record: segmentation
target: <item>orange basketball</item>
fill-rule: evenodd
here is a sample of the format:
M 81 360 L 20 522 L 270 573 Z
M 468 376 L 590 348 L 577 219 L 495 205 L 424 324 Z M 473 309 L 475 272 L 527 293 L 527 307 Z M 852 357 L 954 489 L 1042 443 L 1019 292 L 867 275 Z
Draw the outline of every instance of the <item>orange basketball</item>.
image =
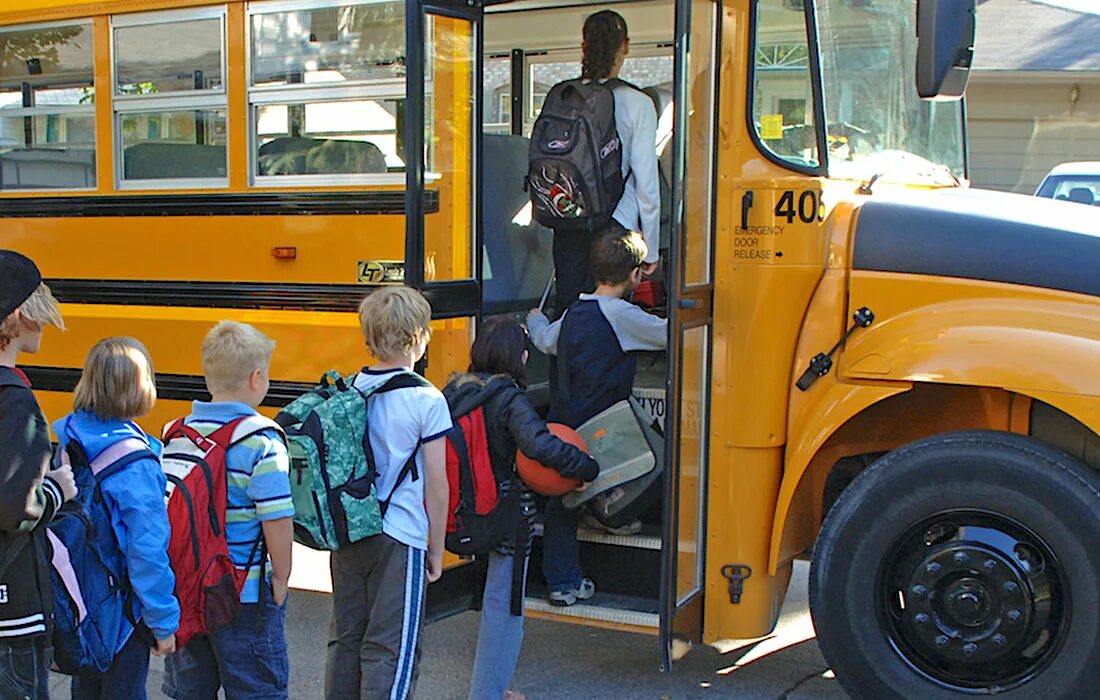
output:
M 559 472 L 550 467 L 545 466 L 517 450 L 516 459 L 518 472 L 523 480 L 531 490 L 539 494 L 549 496 L 561 496 L 573 490 L 582 484 L 581 480 L 563 478 Z M 587 446 L 583 438 L 575 431 L 564 424 L 556 423 L 549 423 L 548 427 L 551 433 L 560 439 L 577 447 L 587 453 Z

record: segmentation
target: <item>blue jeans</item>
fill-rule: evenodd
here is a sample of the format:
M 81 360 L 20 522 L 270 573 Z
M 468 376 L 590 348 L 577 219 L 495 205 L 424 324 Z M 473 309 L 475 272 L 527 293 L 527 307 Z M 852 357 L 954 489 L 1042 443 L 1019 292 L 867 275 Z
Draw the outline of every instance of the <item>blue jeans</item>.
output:
M 226 700 L 284 700 L 288 699 L 289 663 L 285 629 L 286 603 L 276 607 L 269 587 L 262 603 L 242 604 L 240 612 L 230 624 L 209 635 L 196 636 L 181 650 L 166 659 L 163 693 L 177 700 L 216 700 L 219 687 L 223 688 Z
M 477 648 L 468 700 L 500 700 L 508 689 L 517 663 L 524 635 L 524 617 L 511 614 L 513 558 L 493 552 L 489 554 L 489 562 L 483 597 Z M 527 560 L 523 565 L 526 574 Z
M 583 577 L 579 556 L 579 546 L 577 538 L 578 520 L 578 513 L 564 507 L 560 498 L 555 497 L 548 500 L 544 520 L 543 543 L 543 572 L 551 592 L 563 592 L 579 588 Z
M 116 656 L 110 668 L 105 672 L 87 671 L 79 673 L 73 677 L 71 688 L 72 700 L 146 700 L 147 696 L 146 688 L 150 659 L 150 646 L 140 633 L 134 632 L 128 641 Z
M 49 667 L 52 659 L 52 649 L 47 638 L 41 637 L 0 642 L 0 700 L 48 700 Z

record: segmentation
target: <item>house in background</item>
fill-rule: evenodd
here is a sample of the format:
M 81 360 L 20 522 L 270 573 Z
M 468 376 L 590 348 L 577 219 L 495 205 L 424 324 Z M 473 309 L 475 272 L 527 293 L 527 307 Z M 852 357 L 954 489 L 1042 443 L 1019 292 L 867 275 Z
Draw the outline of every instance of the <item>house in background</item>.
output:
M 970 178 L 975 187 L 1031 194 L 1051 167 L 1065 161 L 1100 160 L 1100 0 L 978 0 L 978 23 L 974 65 L 967 93 Z

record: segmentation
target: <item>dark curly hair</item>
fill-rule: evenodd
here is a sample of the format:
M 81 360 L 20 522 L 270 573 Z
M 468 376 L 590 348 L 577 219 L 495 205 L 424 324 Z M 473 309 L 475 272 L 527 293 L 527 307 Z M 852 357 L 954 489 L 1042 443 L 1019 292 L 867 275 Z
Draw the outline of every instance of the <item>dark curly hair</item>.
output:
M 627 25 L 622 16 L 612 10 L 603 10 L 590 15 L 586 20 L 583 27 L 584 52 L 582 59 L 582 78 L 592 80 L 601 80 L 609 77 L 619 49 L 628 39 Z

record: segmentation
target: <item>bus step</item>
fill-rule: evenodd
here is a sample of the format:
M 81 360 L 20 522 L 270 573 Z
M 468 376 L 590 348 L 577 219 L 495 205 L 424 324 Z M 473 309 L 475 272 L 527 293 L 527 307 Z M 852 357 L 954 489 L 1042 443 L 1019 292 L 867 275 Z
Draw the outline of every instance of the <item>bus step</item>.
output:
M 586 527 L 578 527 L 578 541 L 583 542 L 621 547 L 658 551 L 662 550 L 662 539 L 656 526 L 643 528 L 640 533 L 628 535 L 621 535 L 613 534 L 602 529 Z M 536 537 L 541 537 L 543 528 L 542 523 L 536 523 L 534 533 Z
M 578 541 L 585 542 L 659 551 L 662 547 L 662 540 L 660 535 L 641 533 L 630 535 L 616 535 L 602 530 L 590 528 L 578 528 Z
M 577 624 L 653 634 L 659 629 L 659 616 L 656 600 L 631 596 L 602 593 L 598 593 L 589 600 L 570 606 L 553 606 L 543 595 L 527 596 L 525 603 L 525 611 L 530 617 Z

